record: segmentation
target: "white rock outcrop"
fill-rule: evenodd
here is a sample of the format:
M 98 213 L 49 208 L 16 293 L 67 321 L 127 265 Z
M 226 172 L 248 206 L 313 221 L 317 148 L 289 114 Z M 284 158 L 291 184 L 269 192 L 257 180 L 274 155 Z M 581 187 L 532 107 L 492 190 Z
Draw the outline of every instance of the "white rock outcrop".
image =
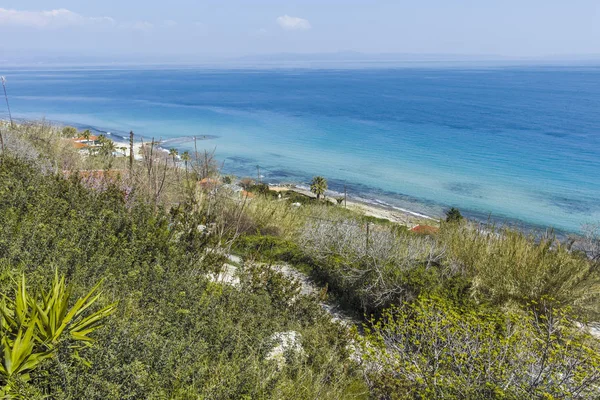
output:
M 301 356 L 304 355 L 304 350 L 301 344 L 301 334 L 294 331 L 289 331 L 287 332 L 278 332 L 271 336 L 270 340 L 276 343 L 276 344 L 271 350 L 266 357 L 267 360 L 271 360 L 275 362 L 280 370 L 286 364 L 286 354 L 294 353 Z

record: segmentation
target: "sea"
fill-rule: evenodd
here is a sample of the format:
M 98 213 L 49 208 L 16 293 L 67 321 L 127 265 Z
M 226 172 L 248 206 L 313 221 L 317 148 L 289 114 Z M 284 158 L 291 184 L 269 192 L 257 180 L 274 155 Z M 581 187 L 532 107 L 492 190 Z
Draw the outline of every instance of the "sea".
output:
M 12 116 L 19 119 L 39 119 L 108 133 L 119 141 L 132 130 L 137 138 L 164 140 L 163 147 L 191 150 L 196 136 L 199 150 L 214 151 L 225 173 L 240 177 L 261 175 L 263 182 L 308 184 L 314 175 L 327 177 L 330 189 L 369 202 L 438 218 L 450 207 L 456 207 L 471 218 L 528 229 L 554 229 L 559 232 L 580 232 L 583 226 L 600 222 L 600 67 L 516 67 L 438 68 L 434 67 L 368 68 L 208 68 L 204 67 L 0 68 L 0 75 L 5 75 Z M 0 118 L 7 118 L 7 112 L 1 103 Z

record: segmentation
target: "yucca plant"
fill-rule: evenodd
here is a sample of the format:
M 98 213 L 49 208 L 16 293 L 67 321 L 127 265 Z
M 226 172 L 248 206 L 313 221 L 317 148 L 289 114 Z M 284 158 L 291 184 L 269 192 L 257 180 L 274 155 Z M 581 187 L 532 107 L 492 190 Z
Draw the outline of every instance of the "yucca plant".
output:
M 100 292 L 96 293 L 101 283 L 99 282 L 83 297 L 78 299 L 70 310 L 68 309 L 69 301 L 71 297 L 71 287 L 66 286 L 64 277 L 60 278 L 56 272 L 51 288 L 48 292 L 41 291 L 41 301 L 29 296 L 28 301 L 38 314 L 37 322 L 39 338 L 50 348 L 55 347 L 66 331 L 72 340 L 88 342 L 93 340 L 87 335 L 102 326 L 102 321 L 114 311 L 116 304 L 109 305 L 85 317 L 84 312 L 98 300 L 101 294 Z
M 7 381 L 14 375 L 21 375 L 22 380 L 29 381 L 29 372 L 36 368 L 41 362 L 52 355 L 52 350 L 43 351 L 36 341 L 35 334 L 36 318 L 28 321 L 19 328 L 14 339 L 11 339 L 11 335 L 7 334 L 3 331 L 1 340 L 0 351 L 0 381 Z
M 88 315 L 84 312 L 99 299 L 101 293 L 97 293 L 100 283 L 94 286 L 87 295 L 76 300 L 74 305 L 69 309 L 72 291 L 65 283 L 64 277 L 60 277 L 56 271 L 50 290 L 46 292 L 41 290 L 40 296 L 27 291 L 24 274 L 17 286 L 14 299 L 4 296 L 0 303 L 0 383 L 5 385 L 0 391 L 0 396 L 7 396 L 10 391 L 10 379 L 17 374 L 22 380 L 29 381 L 29 373 L 40 365 L 45 359 L 52 357 L 62 339 L 68 339 L 88 345 L 93 340 L 87 335 L 102 326 L 102 321 L 115 310 L 116 304 L 112 304 Z
M 19 375 L 23 381 L 29 381 L 29 372 L 36 368 L 41 362 L 52 355 L 52 351 L 44 348 L 39 344 L 39 339 L 36 335 L 37 316 L 35 311 L 29 307 L 28 297 L 25 286 L 24 275 L 17 286 L 14 300 L 5 297 L 0 303 L 0 381 L 6 385 L 0 390 L 0 396 L 10 398 L 11 387 L 9 383 L 12 376 Z

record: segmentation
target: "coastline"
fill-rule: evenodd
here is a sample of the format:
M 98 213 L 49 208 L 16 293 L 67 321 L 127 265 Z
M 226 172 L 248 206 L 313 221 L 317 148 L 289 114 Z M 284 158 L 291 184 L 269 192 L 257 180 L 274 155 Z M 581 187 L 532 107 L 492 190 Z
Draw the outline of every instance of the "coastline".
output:
M 346 202 L 347 208 L 367 216 L 386 220 L 406 226 L 411 227 L 421 224 L 429 224 L 438 225 L 440 219 L 429 215 L 412 210 L 395 206 L 376 198 L 369 201 L 359 196 L 352 195 L 348 195 Z M 112 140 L 119 147 L 125 147 L 129 148 L 129 141 L 124 141 L 126 138 L 123 133 L 116 133 L 92 126 L 82 126 L 78 124 L 72 125 L 82 129 L 89 129 L 94 132 L 105 135 Z M 291 190 L 309 197 L 314 197 L 314 193 L 310 192 L 309 187 L 302 184 L 293 184 L 278 183 L 276 184 L 269 184 L 269 188 L 274 191 L 287 190 Z M 158 141 L 157 150 L 168 153 L 168 149 L 162 145 L 169 142 L 188 141 L 193 141 L 194 137 L 188 137 L 184 138 L 172 138 Z M 142 159 L 140 151 L 144 137 L 140 135 L 138 139 L 134 139 L 134 159 L 138 161 Z M 326 198 L 330 201 L 336 198 L 342 197 L 343 193 L 337 192 L 329 189 L 326 193 Z M 203 135 L 196 138 L 198 140 L 207 140 L 214 137 Z M 54 124 L 61 125 L 66 124 L 59 121 L 48 121 Z
M 383 219 L 411 227 L 419 224 L 438 225 L 443 216 L 442 212 L 430 213 L 411 209 L 405 205 L 401 207 L 393 204 L 388 198 L 386 202 L 376 194 L 354 190 L 352 194 L 348 195 L 347 206 L 367 216 Z M 558 237 L 566 238 L 572 234 L 581 235 L 580 231 L 559 229 L 548 226 L 539 225 L 508 216 L 492 216 L 473 212 L 468 209 L 459 208 L 464 216 L 479 223 L 493 225 L 497 227 L 504 226 L 537 236 L 549 232 L 553 233 Z M 73 123 L 55 120 L 43 120 L 54 127 L 74 126 L 79 129 L 88 129 L 97 134 L 105 135 L 114 142 L 116 146 L 130 148 L 126 131 L 105 130 L 96 126 Z M 178 148 L 182 144 L 194 141 L 194 136 L 184 136 L 154 141 L 160 144 L 155 148 L 161 152 L 168 153 L 170 147 Z M 312 196 L 307 181 L 283 182 L 276 179 L 268 184 L 274 187 L 293 187 L 295 191 L 304 195 Z M 140 151 L 142 144 L 153 140 L 136 133 L 134 140 L 134 159 L 141 160 Z M 343 197 L 343 193 L 330 189 L 325 195 L 332 200 L 336 198 Z M 431 205 L 414 197 L 412 202 L 421 208 L 427 208 Z M 206 135 L 199 135 L 195 138 L 200 141 L 212 139 L 218 136 Z M 236 171 L 240 177 L 253 175 L 250 171 Z M 30 120 L 18 118 L 17 123 L 36 122 Z M 181 161 L 180 156 L 176 157 Z
M 382 204 L 374 204 L 361 200 L 354 196 L 348 196 L 346 202 L 346 208 L 367 216 L 387 220 L 391 222 L 400 224 L 411 228 L 421 224 L 438 225 L 439 219 L 409 210 L 399 208 Z M 316 196 L 308 189 L 299 185 L 280 185 L 282 184 L 275 185 L 269 184 L 269 189 L 276 192 L 291 191 L 313 198 Z M 330 202 L 337 203 L 334 199 L 340 197 L 339 193 L 327 190 L 325 200 Z

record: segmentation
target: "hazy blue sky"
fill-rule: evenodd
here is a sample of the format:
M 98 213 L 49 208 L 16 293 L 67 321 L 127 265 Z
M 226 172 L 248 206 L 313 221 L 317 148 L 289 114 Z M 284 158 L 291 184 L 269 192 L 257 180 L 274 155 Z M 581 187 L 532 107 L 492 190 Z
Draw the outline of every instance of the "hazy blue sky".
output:
M 237 56 L 254 54 L 292 52 L 306 53 L 352 51 L 375 53 L 420 53 L 479 54 L 517 56 L 572 55 L 600 55 L 600 0 L 342 0 L 222 0 L 218 1 L 178 0 L 161 1 L 137 0 L 5 0 L 0 2 L 0 51 L 12 54 L 34 50 L 50 53 L 78 52 L 88 54 L 148 54 L 165 57 L 191 53 L 199 58 L 209 55 Z

